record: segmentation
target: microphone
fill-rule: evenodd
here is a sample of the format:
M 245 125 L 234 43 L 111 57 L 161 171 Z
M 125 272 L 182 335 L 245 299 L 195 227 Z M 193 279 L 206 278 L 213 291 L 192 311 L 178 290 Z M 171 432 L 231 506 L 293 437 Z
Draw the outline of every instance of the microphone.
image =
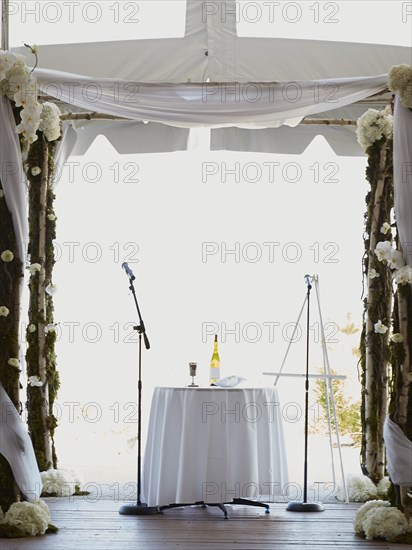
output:
M 311 287 L 312 289 L 311 281 L 312 283 L 312 278 L 309 274 L 305 274 L 304 277 L 305 283 L 310 291 Z
M 121 266 L 125 271 L 129 277 L 131 281 L 135 280 L 135 277 L 132 271 L 127 262 L 123 262 Z

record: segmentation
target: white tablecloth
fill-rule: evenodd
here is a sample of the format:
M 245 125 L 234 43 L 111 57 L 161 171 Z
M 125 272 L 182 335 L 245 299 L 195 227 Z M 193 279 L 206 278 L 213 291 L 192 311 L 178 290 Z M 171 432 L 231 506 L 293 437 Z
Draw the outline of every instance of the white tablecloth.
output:
M 143 491 L 145 500 L 149 506 L 158 506 L 176 503 L 192 503 L 202 501 L 208 503 L 230 502 L 235 498 L 245 498 L 270 501 L 274 495 L 279 495 L 288 481 L 282 423 L 281 409 L 276 388 L 165 388 L 157 387 L 153 394 L 143 469 Z

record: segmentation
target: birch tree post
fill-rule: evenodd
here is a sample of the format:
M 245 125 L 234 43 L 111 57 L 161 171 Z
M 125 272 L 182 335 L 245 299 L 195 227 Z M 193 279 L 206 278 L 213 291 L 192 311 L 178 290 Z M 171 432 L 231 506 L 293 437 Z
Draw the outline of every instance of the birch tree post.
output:
M 31 267 L 30 288 L 29 321 L 27 332 L 28 349 L 26 354 L 27 370 L 29 382 L 27 390 L 28 396 L 28 425 L 40 471 L 58 467 L 53 441 L 54 430 L 57 424 L 53 412 L 53 403 L 59 384 L 55 361 L 54 345 L 55 339 L 52 298 L 46 291 L 50 292 L 54 262 L 53 241 L 55 234 L 55 218 L 52 208 L 53 195 L 50 185 L 53 168 L 53 156 L 54 146 L 40 133 L 39 138 L 31 147 L 27 161 L 27 176 L 30 182 L 29 189 L 29 247 Z
M 358 122 L 358 139 L 365 148 L 368 156 L 366 175 L 371 187 L 366 197 L 367 209 L 365 216 L 365 243 L 364 272 L 366 277 L 367 295 L 365 302 L 364 325 L 361 339 L 362 395 L 362 437 L 361 458 L 363 471 L 376 483 L 383 478 L 385 470 L 385 453 L 383 437 L 383 428 L 388 406 L 388 333 L 392 301 L 392 276 L 388 262 L 381 262 L 376 250 L 391 248 L 392 235 L 390 229 L 390 218 L 393 205 L 392 150 L 391 132 L 392 128 L 392 118 L 388 111 L 377 111 L 370 109 Z

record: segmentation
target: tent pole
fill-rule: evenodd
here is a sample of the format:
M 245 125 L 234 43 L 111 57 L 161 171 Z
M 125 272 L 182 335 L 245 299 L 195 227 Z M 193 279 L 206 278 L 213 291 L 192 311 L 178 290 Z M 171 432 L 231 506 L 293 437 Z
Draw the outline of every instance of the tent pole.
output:
M 1 30 L 1 49 L 5 51 L 9 49 L 9 0 L 2 0 L 2 7 Z

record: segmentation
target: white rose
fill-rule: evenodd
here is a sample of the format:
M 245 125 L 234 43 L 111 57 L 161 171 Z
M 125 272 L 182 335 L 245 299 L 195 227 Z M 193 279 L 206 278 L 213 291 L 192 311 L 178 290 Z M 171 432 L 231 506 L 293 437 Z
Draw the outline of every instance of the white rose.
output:
M 41 168 L 38 166 L 36 166 L 31 169 L 31 174 L 34 176 L 36 176 L 40 174 L 41 172 Z
M 1 260 L 7 263 L 12 261 L 14 257 L 14 256 L 13 252 L 9 250 L 6 250 L 1 253 Z
M 45 332 L 46 334 L 50 332 L 56 332 L 56 325 L 53 323 L 49 323 L 49 324 L 45 326 Z
M 380 277 L 380 274 L 373 268 L 372 267 L 369 271 L 369 278 L 372 279 Z
M 43 386 L 43 383 L 38 376 L 31 376 L 28 378 L 28 382 L 30 386 L 35 387 L 39 387 Z
M 401 333 L 395 333 L 391 335 L 390 340 L 395 343 L 399 343 L 403 342 L 403 337 Z
M 33 275 L 37 272 L 40 272 L 42 268 L 40 264 L 38 263 L 34 263 L 29 266 L 30 273 Z
M 7 317 L 9 314 L 9 309 L 5 306 L 0 306 L 0 316 L 2 316 Z
M 388 331 L 388 327 L 383 324 L 381 320 L 377 320 L 379 321 L 376 323 L 375 322 L 374 329 L 375 333 L 384 334 Z
M 391 228 L 390 224 L 386 222 L 384 222 L 381 227 L 380 230 L 380 232 L 386 235 Z
M 20 361 L 16 358 L 9 358 L 8 361 L 8 365 L 14 367 L 19 368 L 20 366 Z
M 52 283 L 50 283 L 45 289 L 46 293 L 52 296 L 56 293 L 57 290 L 57 286 Z
M 35 332 L 37 329 L 36 325 L 34 324 L 30 324 L 28 327 L 28 332 L 31 333 Z
M 54 221 L 56 218 L 57 217 L 53 214 L 48 214 L 47 217 L 49 221 Z

